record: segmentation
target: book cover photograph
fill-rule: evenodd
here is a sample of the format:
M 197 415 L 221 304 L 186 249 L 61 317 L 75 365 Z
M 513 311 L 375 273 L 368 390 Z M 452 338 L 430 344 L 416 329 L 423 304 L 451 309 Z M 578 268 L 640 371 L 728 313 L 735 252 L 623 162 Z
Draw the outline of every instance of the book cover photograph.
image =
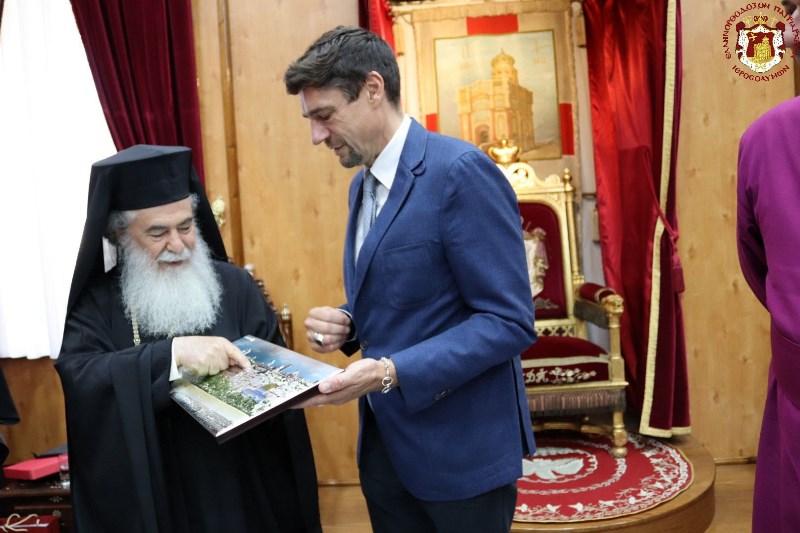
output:
M 318 392 L 319 381 L 343 371 L 341 369 L 253 336 L 246 336 L 233 342 L 252 361 L 249 369 L 232 366 L 218 374 L 192 381 L 180 379 L 173 382 L 170 395 L 174 400 L 214 436 L 221 443 L 274 416 Z

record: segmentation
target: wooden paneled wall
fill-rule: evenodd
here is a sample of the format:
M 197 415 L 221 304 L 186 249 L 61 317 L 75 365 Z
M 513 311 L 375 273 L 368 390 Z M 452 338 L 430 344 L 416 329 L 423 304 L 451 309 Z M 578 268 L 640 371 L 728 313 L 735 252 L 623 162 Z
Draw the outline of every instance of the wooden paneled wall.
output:
M 0 359 L 0 368 L 3 372 L 21 421 L 17 425 L 4 426 L 0 425 L 0 431 L 9 447 L 9 454 L 5 464 L 13 464 L 66 443 L 66 430 L 63 394 L 60 382 L 51 358 L 46 357 L 33 360 L 23 359 Z
M 339 24 L 357 25 L 357 2 L 303 0 L 256 2 L 246 0 L 194 1 L 194 14 L 207 186 L 212 200 L 218 196 L 224 197 L 234 181 L 239 190 L 243 240 L 243 262 L 254 264 L 257 275 L 263 279 L 277 307 L 286 302 L 293 313 L 295 349 L 312 356 L 304 332 L 303 321 L 310 307 L 325 305 L 336 306 L 344 302 L 341 254 L 347 211 L 347 192 L 352 171 L 341 168 L 336 157 L 324 146 L 312 146 L 308 121 L 301 116 L 299 98 L 285 94 L 283 71 L 323 32 Z M 356 404 L 317 408 L 306 410 L 321 482 L 356 483 L 358 478 L 355 462 L 357 431 Z M 320 357 L 342 368 L 348 364 L 348 359 L 339 353 Z M 227 34 L 228 60 L 221 48 L 220 32 Z M 232 113 L 234 134 L 225 126 Z M 224 70 L 226 61 L 230 67 L 230 83 Z M 231 171 L 231 160 L 239 162 Z
M 281 78 L 286 67 L 322 32 L 338 24 L 357 24 L 355 0 L 275 0 L 267 3 L 244 0 L 193 0 L 207 189 L 211 200 L 221 197 L 229 205 L 223 233 L 232 255 L 255 266 L 278 306 L 286 302 L 294 313 L 295 349 L 312 355 L 304 336 L 303 320 L 310 307 L 342 303 L 341 251 L 345 224 L 347 189 L 352 172 L 343 168 L 324 146 L 311 146 L 308 123 L 301 117 L 298 98 L 286 95 Z M 688 288 L 683 298 L 689 364 L 693 434 L 720 460 L 755 456 L 769 360 L 768 317 L 750 293 L 740 273 L 735 250 L 735 186 L 737 145 L 743 129 L 765 110 L 793 95 L 791 75 L 765 84 L 738 79 L 724 57 L 720 38 L 727 18 L 743 4 L 738 0 L 719 0 L 715 3 L 682 1 L 684 77 L 678 167 L 678 197 L 681 237 L 679 243 Z M 63 399 L 50 359 L 30 361 L 6 360 L 1 362 L 24 422 L 1 430 L 12 443 L 12 461 L 64 442 Z M 355 459 L 357 424 L 355 404 L 307 410 L 321 482 L 357 482 Z M 242 224 L 242 243 L 232 242 L 231 221 Z M 343 355 L 329 355 L 326 360 L 342 367 L 349 362 Z
M 770 107 L 794 96 L 793 77 L 788 74 L 770 82 L 754 82 L 737 77 L 732 68 L 736 60 L 725 60 L 721 38 L 726 20 L 744 4 L 737 0 L 714 2 L 683 2 L 683 91 L 678 160 L 678 211 L 680 226 L 679 251 L 683 261 L 686 289 L 683 299 L 690 378 L 690 391 L 693 434 L 719 459 L 756 456 L 770 356 L 768 315 L 753 296 L 740 271 L 735 242 L 737 156 L 739 139 L 748 125 Z

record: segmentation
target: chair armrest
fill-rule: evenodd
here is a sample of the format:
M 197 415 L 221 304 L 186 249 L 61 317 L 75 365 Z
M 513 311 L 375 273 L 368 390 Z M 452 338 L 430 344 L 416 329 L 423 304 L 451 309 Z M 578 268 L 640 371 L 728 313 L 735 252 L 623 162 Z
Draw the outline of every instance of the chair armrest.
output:
M 623 311 L 623 301 L 613 289 L 593 283 L 584 283 L 577 288 L 574 311 L 576 317 L 605 329 L 610 329 L 615 322 L 618 326 L 620 316 Z
M 620 325 L 620 318 L 624 310 L 623 299 L 613 289 L 590 283 L 584 283 L 577 289 L 574 312 L 575 316 L 609 330 L 610 347 L 609 351 L 610 361 L 610 381 L 624 382 L 624 362 L 621 356 Z

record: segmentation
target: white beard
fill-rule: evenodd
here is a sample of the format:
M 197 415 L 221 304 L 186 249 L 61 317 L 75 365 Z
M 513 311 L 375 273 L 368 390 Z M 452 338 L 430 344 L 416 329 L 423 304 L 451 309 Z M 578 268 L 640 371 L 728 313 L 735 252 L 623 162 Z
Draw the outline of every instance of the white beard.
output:
M 169 337 L 200 333 L 209 329 L 216 323 L 221 304 L 222 286 L 214 267 L 207 244 L 198 233 L 194 253 L 187 248 L 180 255 L 164 251 L 154 260 L 126 234 L 121 240 L 122 259 L 120 284 L 123 305 L 127 317 L 134 315 L 142 336 L 159 337 Z M 157 261 L 171 261 L 185 260 L 184 264 L 177 267 L 159 268 Z

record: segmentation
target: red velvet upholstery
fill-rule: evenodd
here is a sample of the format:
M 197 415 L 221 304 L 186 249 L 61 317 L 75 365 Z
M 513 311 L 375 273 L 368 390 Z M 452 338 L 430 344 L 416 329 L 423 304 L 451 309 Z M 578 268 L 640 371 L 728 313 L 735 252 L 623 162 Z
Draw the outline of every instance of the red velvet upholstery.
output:
M 619 328 L 624 302 L 613 290 L 584 281 L 577 252 L 573 177 L 567 168 L 562 175 L 538 176 L 528 163 L 518 161 L 504 152 L 490 150 L 489 154 L 503 171 L 517 194 L 530 277 L 536 311 L 535 327 L 539 335 L 537 342 L 521 355 L 528 402 L 536 432 L 546 429 L 572 429 L 583 432 L 606 434 L 613 439 L 612 455 L 623 458 L 627 451 L 627 435 L 623 415 L 625 408 L 625 367 L 619 351 Z M 609 331 L 609 351 L 588 341 L 587 322 Z M 588 419 L 586 415 L 612 413 L 611 425 Z M 541 260 L 544 253 L 547 261 Z
M 564 265 L 560 247 L 561 239 L 557 214 L 546 204 L 531 202 L 520 202 L 519 206 L 523 229 L 530 231 L 537 227 L 542 229 L 546 232 L 545 246 L 549 266 L 544 281 L 544 288 L 534 299 L 536 307 L 536 319 L 566 318 L 568 314 L 565 297 L 566 293 L 563 272 Z
M 601 347 L 581 338 L 554 336 L 540 336 L 534 344 L 522 354 L 522 364 L 526 386 L 545 385 L 553 385 L 569 383 L 580 383 L 609 380 L 609 359 L 605 350 Z
M 607 296 L 616 293 L 613 289 L 593 283 L 584 283 L 579 288 L 579 294 L 581 298 L 599 303 Z

